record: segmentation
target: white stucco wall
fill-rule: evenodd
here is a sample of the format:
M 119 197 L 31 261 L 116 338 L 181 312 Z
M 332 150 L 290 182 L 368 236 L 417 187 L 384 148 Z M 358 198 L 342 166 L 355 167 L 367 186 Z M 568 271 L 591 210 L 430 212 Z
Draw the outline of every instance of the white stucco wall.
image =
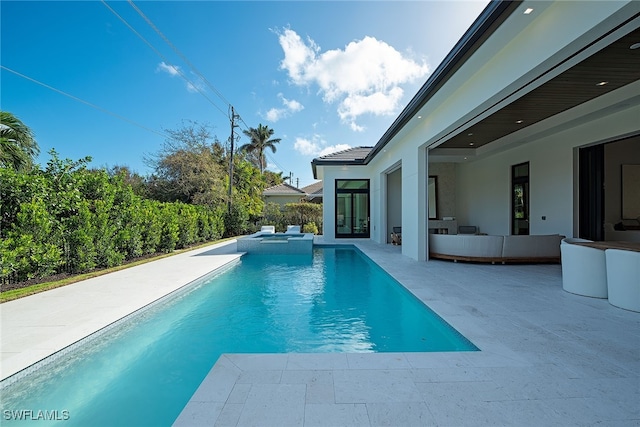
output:
M 640 107 L 637 106 L 620 112 L 524 145 L 484 159 L 457 165 L 457 210 L 458 224 L 478 225 L 482 231 L 491 234 L 510 234 L 510 180 L 511 166 L 525 162 L 530 162 L 530 234 L 546 234 L 557 233 L 573 237 L 574 229 L 574 185 L 574 150 L 578 147 L 595 143 L 638 130 L 640 126 Z M 542 216 L 546 216 L 546 220 L 542 220 Z
M 288 203 L 299 203 L 303 198 L 304 200 L 304 195 L 269 195 L 264 197 L 265 203 L 276 203 L 282 206 Z
M 387 243 L 391 243 L 390 234 L 394 226 L 401 226 L 402 222 L 402 181 L 401 170 L 397 170 L 387 175 L 386 195 L 387 219 L 386 221 L 387 227 L 385 235 Z

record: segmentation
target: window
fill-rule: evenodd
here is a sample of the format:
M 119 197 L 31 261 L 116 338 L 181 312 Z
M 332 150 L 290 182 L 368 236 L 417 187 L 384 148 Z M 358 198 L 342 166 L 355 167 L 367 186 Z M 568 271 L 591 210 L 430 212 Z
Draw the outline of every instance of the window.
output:
M 512 194 L 511 234 L 516 235 L 529 235 L 529 162 L 524 163 L 512 166 L 511 182 Z

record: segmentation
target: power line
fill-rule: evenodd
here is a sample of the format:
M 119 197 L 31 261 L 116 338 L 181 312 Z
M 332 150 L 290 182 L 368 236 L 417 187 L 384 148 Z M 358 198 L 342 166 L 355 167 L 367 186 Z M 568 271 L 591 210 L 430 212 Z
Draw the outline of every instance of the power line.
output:
M 179 67 L 175 66 L 159 51 L 137 31 L 120 15 L 112 8 L 107 4 L 105 0 L 100 1 L 118 18 L 136 35 L 148 46 L 170 67 L 182 78 L 188 83 L 210 103 L 224 115 L 228 117 L 226 113 L 214 102 L 193 82 L 181 71 Z
M 191 69 L 197 76 L 199 76 L 216 95 L 229 106 L 229 110 L 234 110 L 228 113 L 228 117 L 231 117 L 233 127 L 241 127 L 240 124 L 244 125 L 243 130 L 249 130 L 250 128 L 231 104 L 209 81 L 189 60 L 169 39 L 135 3 L 133 0 L 128 0 L 128 2 L 131 6 L 147 23 L 172 49 Z M 272 156 L 265 152 L 265 154 L 271 162 L 275 164 L 280 170 L 284 171 L 286 169 L 278 164 Z M 233 124 L 234 122 L 238 124 Z
M 232 104 L 223 96 L 221 92 L 216 89 L 209 81 L 188 59 L 160 30 L 142 11 L 132 0 L 128 0 L 128 2 L 136 11 L 158 35 L 163 39 L 184 62 L 189 66 L 196 75 L 200 77 L 215 94 L 223 101 L 228 105 Z
M 184 79 L 188 82 L 213 105 L 230 119 L 232 127 L 241 127 L 240 124 L 244 125 L 243 129 L 248 131 L 250 128 L 230 102 L 226 99 L 222 93 L 218 90 L 213 85 L 169 39 L 135 3 L 133 0 L 127 0 L 130 5 L 145 21 L 190 68 L 221 100 L 227 104 L 229 110 L 226 114 L 212 101 L 193 83 L 181 72 L 179 68 L 174 66 L 148 41 L 103 0 L 102 3 L 128 27 L 133 32 L 159 56 L 164 62 L 168 64 Z M 265 154 L 281 171 L 286 170 L 271 157 L 266 152 Z M 231 141 L 231 147 L 233 147 L 233 141 Z
M 124 121 L 165 138 L 169 137 L 168 135 L 158 131 L 154 130 L 125 117 L 99 106 L 91 103 L 68 93 L 39 81 L 35 79 L 20 73 L 3 65 L 0 65 L 1 68 L 18 76 L 44 87 L 79 102 Z
M 196 75 L 200 77 L 217 96 L 228 105 L 228 109 L 233 111 L 228 113 L 228 115 L 233 121 L 237 120 L 237 123 L 241 123 L 244 124 L 244 130 L 249 130 L 249 126 L 244 121 L 231 102 L 226 99 L 222 93 L 213 86 L 209 81 L 189 60 L 169 39 L 144 13 L 132 0 L 128 0 L 128 2 L 134 9 L 147 23 L 173 50 L 191 69 Z M 239 124 L 235 124 L 234 127 L 239 127 Z

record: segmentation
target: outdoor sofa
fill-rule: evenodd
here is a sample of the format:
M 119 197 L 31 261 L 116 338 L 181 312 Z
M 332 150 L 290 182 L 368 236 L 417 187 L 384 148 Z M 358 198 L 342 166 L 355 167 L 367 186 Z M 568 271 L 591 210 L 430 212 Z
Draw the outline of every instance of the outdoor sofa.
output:
M 548 235 L 510 235 L 506 236 L 498 235 L 440 234 L 429 234 L 429 254 L 430 258 L 442 259 L 458 261 L 468 261 L 498 263 L 518 262 L 535 263 L 560 263 L 560 242 L 565 237 L 558 234 Z

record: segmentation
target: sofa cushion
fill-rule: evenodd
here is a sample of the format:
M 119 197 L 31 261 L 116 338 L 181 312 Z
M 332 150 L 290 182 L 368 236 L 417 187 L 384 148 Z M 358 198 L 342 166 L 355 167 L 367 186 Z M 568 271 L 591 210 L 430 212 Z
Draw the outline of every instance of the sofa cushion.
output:
M 504 236 L 502 253 L 502 257 L 507 259 L 518 258 L 560 258 L 560 244 L 563 237 L 557 234 L 552 235 L 514 235 Z

